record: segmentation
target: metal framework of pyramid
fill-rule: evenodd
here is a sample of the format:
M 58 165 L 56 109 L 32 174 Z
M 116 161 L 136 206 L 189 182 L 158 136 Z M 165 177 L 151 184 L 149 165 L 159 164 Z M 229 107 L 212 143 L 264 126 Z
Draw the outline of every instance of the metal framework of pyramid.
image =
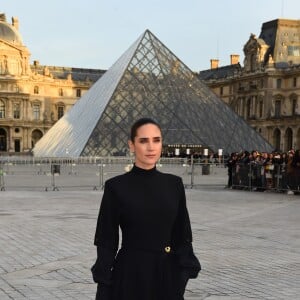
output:
M 127 144 L 130 128 L 134 121 L 141 117 L 150 117 L 156 120 L 161 126 L 163 133 L 163 143 L 174 145 L 201 145 L 216 152 L 220 149 L 227 153 L 243 150 L 249 150 L 272 151 L 272 146 L 219 98 L 182 62 L 147 29 L 137 40 L 67 113 L 52 127 L 36 145 L 33 151 L 35 156 L 52 157 L 104 156 L 125 155 L 128 150 Z

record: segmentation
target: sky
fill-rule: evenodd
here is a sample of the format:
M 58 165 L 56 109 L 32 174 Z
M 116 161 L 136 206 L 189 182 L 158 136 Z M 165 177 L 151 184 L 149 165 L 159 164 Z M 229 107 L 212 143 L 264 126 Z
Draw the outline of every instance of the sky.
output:
M 11 23 L 11 17 L 19 17 L 19 29 L 24 43 L 31 52 L 30 62 L 37 60 L 43 65 L 73 67 L 97 69 L 108 69 L 131 45 L 147 28 L 182 61 L 193 71 L 205 70 L 210 68 L 210 59 L 219 59 L 219 67 L 230 64 L 230 54 L 240 54 L 240 61 L 243 66 L 243 47 L 252 33 L 259 36 L 262 24 L 269 21 L 280 18 L 289 19 L 299 19 L 300 11 L 300 0 L 253 0 L 249 1 L 241 0 L 151 0 L 54 0 L 49 1 L 33 0 L 1 0 L 0 11 L 6 14 L 6 20 Z

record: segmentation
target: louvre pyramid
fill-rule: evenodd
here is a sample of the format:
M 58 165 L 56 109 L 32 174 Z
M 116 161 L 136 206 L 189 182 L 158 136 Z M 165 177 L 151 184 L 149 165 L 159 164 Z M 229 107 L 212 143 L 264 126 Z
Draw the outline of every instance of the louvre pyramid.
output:
M 140 117 L 151 117 L 161 124 L 163 134 L 164 145 L 175 145 L 179 144 L 200 145 L 215 152 L 222 148 L 227 153 L 243 150 L 249 150 L 272 151 L 271 145 L 265 140 L 241 118 L 236 114 L 219 98 L 182 62 L 161 42 L 147 29 L 137 40 L 93 86 L 78 101 L 44 136 L 36 145 L 33 150 L 35 156 L 44 157 L 87 156 L 97 156 L 124 155 L 127 150 L 127 142 L 131 124 Z

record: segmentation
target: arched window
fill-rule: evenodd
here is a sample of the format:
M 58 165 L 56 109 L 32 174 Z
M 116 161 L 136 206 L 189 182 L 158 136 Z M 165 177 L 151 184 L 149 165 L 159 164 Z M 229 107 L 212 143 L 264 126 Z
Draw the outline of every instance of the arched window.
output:
M 61 119 L 59 118 L 63 117 L 65 108 L 64 105 L 59 105 L 57 108 L 57 115 L 58 117 L 56 118 Z
M 223 87 L 220 87 L 220 95 L 222 96 L 224 92 L 224 91 Z
M 5 117 L 5 104 L 1 99 L 0 101 L 0 119 L 4 119 Z
M 282 86 L 282 81 L 279 77 L 276 81 L 276 88 L 280 89 Z
M 40 140 L 43 135 L 43 134 L 40 130 L 36 129 L 32 131 L 32 136 L 31 134 L 32 143 L 31 141 L 32 147 L 32 148 L 34 147 L 38 140 Z
M 2 151 L 6 152 L 7 150 L 7 135 L 6 131 L 2 128 L 0 128 L 0 151 Z
M 39 87 L 38 86 L 34 86 L 34 94 L 39 94 Z
M 277 127 L 274 131 L 273 136 L 273 144 L 275 148 L 275 149 L 279 150 L 282 148 L 280 147 L 281 141 L 281 133 L 279 129 Z
M 32 110 L 33 108 L 33 120 L 37 120 L 36 121 L 40 120 L 40 103 L 33 103 Z
M 277 119 L 278 118 L 281 116 L 281 100 L 279 99 L 278 98 L 275 102 L 275 111 L 274 115 Z
M 291 110 L 292 115 L 295 115 L 296 114 L 297 104 L 297 99 L 292 99 L 292 107 L 291 108 L 292 112 Z
M 20 103 L 14 103 L 13 106 L 13 115 L 14 119 L 20 119 L 21 115 L 21 110 Z
M 289 101 L 290 111 L 290 115 L 293 116 L 297 114 L 298 102 L 298 95 L 294 93 L 292 93 L 289 97 L 290 103 Z
M 285 133 L 285 151 L 288 151 L 292 149 L 293 147 L 293 132 L 291 128 L 287 128 L 286 132 Z

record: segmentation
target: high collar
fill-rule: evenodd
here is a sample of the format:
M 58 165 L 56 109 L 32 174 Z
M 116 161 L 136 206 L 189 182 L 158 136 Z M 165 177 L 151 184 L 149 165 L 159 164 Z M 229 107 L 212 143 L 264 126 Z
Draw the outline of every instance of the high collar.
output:
M 156 167 L 155 165 L 153 168 L 149 169 L 144 169 L 140 168 L 135 165 L 134 165 L 131 171 L 133 173 L 139 175 L 145 176 L 149 176 L 153 175 L 157 172 Z

